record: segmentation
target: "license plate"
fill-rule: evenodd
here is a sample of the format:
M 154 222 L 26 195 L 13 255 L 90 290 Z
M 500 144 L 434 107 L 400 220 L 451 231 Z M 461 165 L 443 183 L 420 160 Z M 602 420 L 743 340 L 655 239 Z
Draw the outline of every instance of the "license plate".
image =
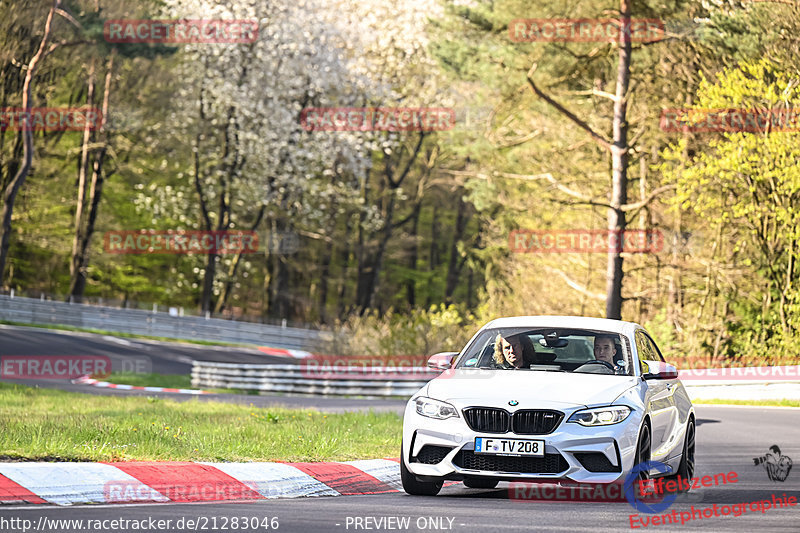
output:
M 520 456 L 544 456 L 544 440 L 501 439 L 499 438 L 475 437 L 475 454 L 482 454 L 505 455 Z

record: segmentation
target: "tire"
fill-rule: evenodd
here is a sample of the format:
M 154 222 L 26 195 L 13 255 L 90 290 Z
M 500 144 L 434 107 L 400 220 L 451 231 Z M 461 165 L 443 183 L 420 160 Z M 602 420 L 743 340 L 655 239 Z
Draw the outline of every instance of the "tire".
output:
M 678 476 L 685 480 L 689 480 L 693 479 L 695 471 L 695 422 L 691 417 L 687 424 L 686 434 L 682 456 L 676 475 L 669 477 L 676 480 Z M 677 492 L 690 492 L 682 487 Z
M 651 441 L 651 435 L 649 425 L 646 421 L 642 427 L 637 444 L 636 455 L 634 466 L 646 462 L 650 461 Z M 639 472 L 637 481 L 647 481 L 650 477 L 649 473 L 646 469 Z
M 419 481 L 413 473 L 407 469 L 404 458 L 404 445 L 401 444 L 401 455 L 400 459 L 401 479 L 404 491 L 409 495 L 430 496 L 434 496 L 438 494 L 443 485 L 443 480 L 439 480 L 434 482 L 427 482 Z
M 492 489 L 496 487 L 499 481 L 490 479 L 478 478 L 466 478 L 463 482 L 465 486 L 469 488 L 480 489 Z

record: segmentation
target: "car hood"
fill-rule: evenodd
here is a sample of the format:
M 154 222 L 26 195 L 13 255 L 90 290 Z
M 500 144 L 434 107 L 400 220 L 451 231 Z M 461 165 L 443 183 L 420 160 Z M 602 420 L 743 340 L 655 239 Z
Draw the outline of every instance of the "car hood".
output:
M 427 390 L 427 395 L 432 398 L 447 401 L 456 401 L 460 404 L 506 407 L 511 400 L 519 401 L 519 408 L 550 408 L 608 405 L 630 388 L 636 385 L 637 379 L 633 377 L 593 374 L 580 374 L 556 372 L 518 370 L 488 370 L 459 369 L 445 371 L 442 375 L 430 381 Z

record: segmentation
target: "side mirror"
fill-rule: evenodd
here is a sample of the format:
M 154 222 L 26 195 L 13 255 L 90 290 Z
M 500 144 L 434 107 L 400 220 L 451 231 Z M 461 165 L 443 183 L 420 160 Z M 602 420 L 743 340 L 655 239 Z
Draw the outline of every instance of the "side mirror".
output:
M 427 362 L 427 366 L 439 370 L 446 370 L 450 368 L 455 358 L 458 354 L 458 352 L 442 352 L 431 356 Z
M 659 361 L 654 361 L 648 360 L 646 361 L 642 361 L 642 376 L 644 380 L 657 379 L 676 379 L 678 376 L 677 368 L 673 365 Z

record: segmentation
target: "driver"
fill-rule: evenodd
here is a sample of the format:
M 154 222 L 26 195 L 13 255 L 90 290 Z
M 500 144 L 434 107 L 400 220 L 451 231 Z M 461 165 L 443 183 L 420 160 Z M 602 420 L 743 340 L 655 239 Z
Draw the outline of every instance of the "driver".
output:
M 608 363 L 617 368 L 613 357 L 617 354 L 613 336 L 596 336 L 594 342 L 594 355 L 595 359 Z
M 595 359 L 610 364 L 613 368 L 615 374 L 620 375 L 627 374 L 626 366 L 624 361 L 615 361 L 617 354 L 615 342 L 615 336 L 609 335 L 597 335 L 594 341 L 594 355 Z

